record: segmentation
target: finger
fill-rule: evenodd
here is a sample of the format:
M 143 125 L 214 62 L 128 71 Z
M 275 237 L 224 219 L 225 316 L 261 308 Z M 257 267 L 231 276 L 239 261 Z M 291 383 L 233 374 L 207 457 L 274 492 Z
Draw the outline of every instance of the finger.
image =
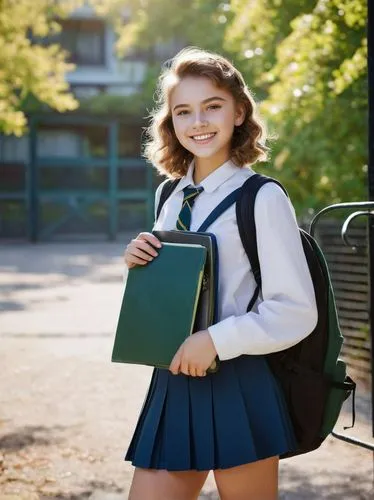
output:
M 147 232 L 143 232 L 139 234 L 136 239 L 139 240 L 143 240 L 147 241 L 157 248 L 161 248 L 161 242 L 151 233 Z
M 191 366 L 189 368 L 189 375 L 192 377 L 196 377 L 197 375 L 197 369 L 195 367 Z
M 154 257 L 153 257 L 139 248 L 133 247 L 130 246 L 126 251 L 126 255 L 130 255 L 135 256 L 141 259 L 149 261 L 153 260 Z
M 128 266 L 143 265 L 149 264 L 148 263 L 148 261 L 141 259 L 135 256 L 128 256 L 130 257 L 125 257 L 125 261 Z
M 173 359 L 169 367 L 169 369 L 174 375 L 178 375 L 180 372 L 180 364 L 181 352 L 182 351 L 178 350 Z
M 152 245 L 143 240 L 133 240 L 129 246 L 132 248 L 135 248 L 140 249 L 148 254 L 154 256 L 155 258 L 158 254 L 158 253 Z
M 196 370 L 196 374 L 198 377 L 202 377 L 206 376 L 206 371 L 200 368 Z
M 180 365 L 180 372 L 186 375 L 189 375 L 189 363 L 182 358 Z

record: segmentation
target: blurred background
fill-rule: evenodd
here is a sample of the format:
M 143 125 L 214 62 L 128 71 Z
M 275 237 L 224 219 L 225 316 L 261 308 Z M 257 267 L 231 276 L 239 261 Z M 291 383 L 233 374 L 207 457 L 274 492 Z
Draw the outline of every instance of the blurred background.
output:
M 53 370 L 55 356 L 64 359 L 79 371 L 80 363 L 74 352 L 85 353 L 94 381 L 107 367 L 122 288 L 123 265 L 121 259 L 124 245 L 135 233 L 152 227 L 154 190 L 163 179 L 142 158 L 143 135 L 153 103 L 156 81 L 163 64 L 185 46 L 193 45 L 218 52 L 228 57 L 243 74 L 271 136 L 269 162 L 257 164 L 255 170 L 278 178 L 286 187 L 295 206 L 300 224 L 306 227 L 316 212 L 329 204 L 368 199 L 368 165 L 367 0 L 29 0 L 0 0 L 0 293 L 0 333 L 4 349 L 1 361 L 5 374 L 0 385 L 3 407 L 0 416 L 0 472 L 22 462 L 19 454 L 31 443 L 49 442 L 32 402 L 40 393 L 41 381 L 51 377 L 55 384 L 43 393 L 50 395 L 40 403 L 44 415 L 57 406 L 62 374 Z M 366 220 L 357 221 L 349 231 L 357 250 L 341 245 L 340 230 L 346 213 L 323 221 L 317 231 L 331 269 L 345 341 L 342 354 L 362 388 L 361 421 L 369 426 L 370 341 L 369 336 L 369 267 Z M 370 486 L 354 475 L 328 497 L 323 482 L 307 482 L 335 456 L 333 452 L 305 476 L 290 472 L 287 498 L 365 498 Z M 130 372 L 125 367 L 112 366 L 107 384 L 128 387 L 127 402 L 131 400 L 130 430 L 148 382 L 148 369 L 138 371 L 139 394 L 134 395 Z M 85 497 L 81 490 L 69 496 L 57 487 L 54 498 L 89 498 L 98 490 L 121 494 L 124 485 L 118 485 L 119 469 L 113 486 L 94 483 Z M 118 413 L 116 418 L 100 413 L 110 409 L 92 400 L 92 415 L 101 415 L 109 427 L 124 425 L 123 402 L 113 396 Z M 32 394 L 22 404 L 23 386 L 32 377 L 36 380 Z M 87 391 L 88 380 L 79 372 L 77 390 Z M 120 444 L 111 434 L 106 441 L 124 448 L 127 436 L 122 436 Z M 47 484 L 30 492 L 52 496 Z M 13 414 L 21 415 L 20 405 L 27 409 L 29 420 L 13 418 Z M 26 356 L 19 372 L 14 369 L 20 351 Z M 362 483 L 349 496 L 347 486 Z M 5 492 L 13 492 L 7 477 Z M 43 362 L 47 353 L 52 357 L 47 365 Z M 350 455 L 346 447 L 341 455 Z M 88 436 L 83 448 L 91 442 Z
M 259 105 L 260 111 L 274 140 L 269 143 L 272 153 L 269 163 L 258 168 L 276 176 L 286 184 L 300 217 L 307 217 L 317 209 L 334 202 L 360 200 L 366 195 L 367 161 L 367 77 L 366 0 L 235 0 L 228 2 L 213 0 L 100 0 L 86 1 L 2 0 L 1 5 L 0 32 L 1 64 L 0 173 L 0 234 L 2 238 L 52 239 L 68 233 L 90 233 L 114 238 L 121 231 L 149 224 L 152 218 L 152 190 L 158 181 L 141 158 L 141 131 L 147 124 L 147 115 L 152 107 L 156 79 L 162 64 L 184 46 L 192 44 L 224 54 L 241 70 Z

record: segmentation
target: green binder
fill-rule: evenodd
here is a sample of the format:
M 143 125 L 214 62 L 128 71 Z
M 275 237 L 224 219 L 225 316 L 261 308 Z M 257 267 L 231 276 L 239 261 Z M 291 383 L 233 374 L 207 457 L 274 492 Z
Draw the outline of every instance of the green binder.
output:
M 163 368 L 168 368 L 176 352 L 185 339 L 192 334 L 202 284 L 207 252 L 205 246 L 194 244 L 170 243 L 164 242 L 155 259 L 144 266 L 137 266 L 129 271 L 118 321 L 112 355 L 112 361 L 147 365 Z
M 218 277 L 215 270 L 218 258 L 217 251 L 217 243 L 214 235 L 206 232 L 198 232 L 175 230 L 153 230 L 152 232 L 161 242 L 174 243 L 181 243 L 196 244 L 204 246 L 207 250 L 207 254 L 204 273 L 202 289 L 199 298 L 198 307 L 195 320 L 194 331 L 205 330 L 215 322 L 215 318 L 216 310 L 215 310 L 217 282 Z

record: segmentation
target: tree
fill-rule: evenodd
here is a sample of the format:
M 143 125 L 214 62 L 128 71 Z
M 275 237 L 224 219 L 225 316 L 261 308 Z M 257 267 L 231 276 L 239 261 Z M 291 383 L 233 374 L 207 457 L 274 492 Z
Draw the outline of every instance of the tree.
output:
M 169 0 L 111 0 L 109 5 L 103 0 L 103 10 L 107 15 L 111 13 L 116 26 L 119 37 L 117 45 L 120 53 L 125 53 L 130 47 L 137 46 L 151 49 L 155 44 L 175 40 L 180 46 L 194 44 L 207 49 L 217 50 L 223 46 L 225 30 L 225 26 L 231 15 L 222 0 L 173 0 L 172 4 Z M 119 7 L 128 6 L 131 16 L 130 21 L 124 26 L 117 14 Z
M 24 111 L 31 101 L 46 105 L 60 112 L 75 110 L 80 104 L 69 91 L 69 86 L 66 80 L 66 73 L 74 69 L 74 65 L 67 62 L 69 55 L 58 43 L 47 44 L 45 39 L 50 39 L 61 30 L 60 21 L 75 9 L 83 4 L 85 0 L 66 0 L 62 1 L 48 0 L 0 0 L 0 132 L 19 135 L 25 132 L 27 124 L 27 118 Z M 98 14 L 106 17 L 116 28 L 119 35 L 117 47 L 120 54 L 135 46 L 151 48 L 155 41 L 177 39 L 179 46 L 183 46 L 184 41 L 192 39 L 199 32 L 201 42 L 207 33 L 206 26 L 207 19 L 215 22 L 215 12 L 219 2 L 215 0 L 194 0 L 192 7 L 186 0 L 176 0 L 173 4 L 173 16 L 170 15 L 170 3 L 164 0 L 90 0 L 90 5 Z M 152 88 L 159 69 L 159 60 L 154 69 L 150 60 L 149 82 L 145 82 L 145 93 L 150 97 L 153 93 Z M 209 47 L 222 46 L 223 30 L 211 30 Z M 131 20 L 124 25 L 122 15 L 125 8 L 131 9 Z
M 291 0 L 233 0 L 234 20 L 226 34 L 226 48 L 242 54 L 242 68 L 247 77 L 262 95 L 261 111 L 266 117 L 270 128 L 276 131 L 278 139 L 273 146 L 272 160 L 265 169 L 285 182 L 298 208 L 319 207 L 324 204 L 346 200 L 359 200 L 365 197 L 365 183 L 367 164 L 367 70 L 366 66 L 367 46 L 365 31 L 366 15 L 365 0 L 321 0 L 310 2 Z
M 57 20 L 65 15 L 80 2 L 56 2 L 48 0 L 0 0 L 0 131 L 9 134 L 21 135 L 24 131 L 26 126 L 26 117 L 22 109 L 25 101 L 30 95 L 59 111 L 73 110 L 77 107 L 78 103 L 68 91 L 69 87 L 65 80 L 65 73 L 74 67 L 66 62 L 67 54 L 58 44 L 47 46 L 42 43 L 42 39 L 59 31 L 60 26 Z
M 219 52 L 229 57 L 243 73 L 259 104 L 271 133 L 278 137 L 272 144 L 272 157 L 263 169 L 285 183 L 298 209 L 316 208 L 327 203 L 364 198 L 367 163 L 367 71 L 366 67 L 367 43 L 365 31 L 366 17 L 366 0 L 175 0 L 169 0 L 90 0 L 97 12 L 112 22 L 118 34 L 117 49 L 121 55 L 136 47 L 149 49 L 151 55 L 158 44 L 176 42 L 175 47 L 194 45 Z M 21 108 L 30 94 L 60 112 L 73 109 L 79 105 L 69 91 L 64 75 L 73 67 L 67 63 L 67 54 L 57 45 L 46 46 L 37 41 L 59 30 L 59 20 L 84 0 L 0 0 L 0 131 L 21 134 L 27 122 Z M 160 58 L 150 59 L 149 75 L 144 85 L 143 100 L 151 98 L 160 68 Z M 122 14 L 125 7 L 132 14 L 124 24 Z
M 125 50 L 131 45 L 149 47 L 158 42 L 170 40 L 177 37 L 184 42 L 220 52 L 232 59 L 243 73 L 258 102 L 272 135 L 277 135 L 277 140 L 272 142 L 272 158 L 262 170 L 276 176 L 285 183 L 298 209 L 318 208 L 326 203 L 362 199 L 365 195 L 365 183 L 367 163 L 366 130 L 367 105 L 366 62 L 366 0 L 233 0 L 229 1 L 197 0 L 173 2 L 173 14 L 168 0 L 129 0 L 127 4 L 134 14 L 129 25 L 122 27 L 118 24 L 120 49 Z

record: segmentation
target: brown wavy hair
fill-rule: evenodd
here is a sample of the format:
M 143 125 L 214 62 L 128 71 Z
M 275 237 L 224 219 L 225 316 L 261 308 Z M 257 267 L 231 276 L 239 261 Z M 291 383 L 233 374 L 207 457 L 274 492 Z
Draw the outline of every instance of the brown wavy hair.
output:
M 237 104 L 245 107 L 245 118 L 243 124 L 235 127 L 231 146 L 232 150 L 231 157 L 238 167 L 252 164 L 260 160 L 266 160 L 268 149 L 265 145 L 266 134 L 264 126 L 256 115 L 256 104 L 240 72 L 225 58 L 217 54 L 194 47 L 189 47 L 180 51 L 164 68 L 159 78 L 155 99 L 156 107 L 150 114 L 151 124 L 146 130 L 146 140 L 144 150 L 144 157 L 153 164 L 160 173 L 172 178 L 179 178 L 185 175 L 193 158 L 193 154 L 183 147 L 178 140 L 174 131 L 170 106 L 170 95 L 181 79 L 187 76 L 202 77 L 207 77 L 218 87 L 230 92 Z

